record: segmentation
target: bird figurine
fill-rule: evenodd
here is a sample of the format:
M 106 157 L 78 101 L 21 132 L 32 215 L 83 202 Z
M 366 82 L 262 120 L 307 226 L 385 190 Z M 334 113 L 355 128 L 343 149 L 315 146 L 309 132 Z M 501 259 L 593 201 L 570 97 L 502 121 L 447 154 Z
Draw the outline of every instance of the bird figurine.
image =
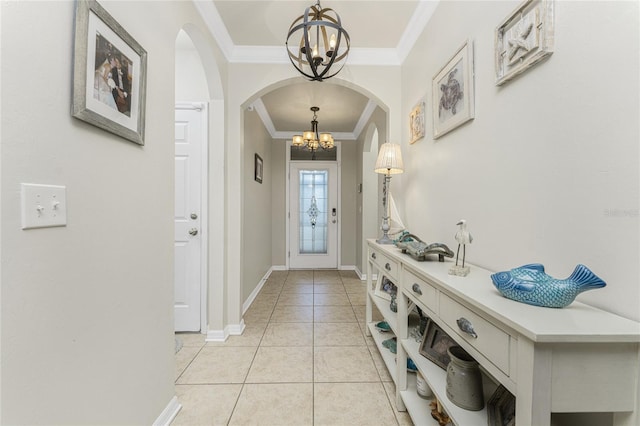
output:
M 494 285 L 503 296 L 516 301 L 542 307 L 563 308 L 573 302 L 577 295 L 585 291 L 605 287 L 606 283 L 585 266 L 581 264 L 577 265 L 573 273 L 566 279 L 562 280 L 554 278 L 546 274 L 542 264 L 530 264 L 490 275 Z
M 465 264 L 466 250 L 466 244 L 472 244 L 473 238 L 467 229 L 466 224 L 466 220 L 462 219 L 457 224 L 459 228 L 455 235 L 455 239 L 458 243 L 458 246 L 456 256 L 456 266 L 458 265 L 458 261 L 460 246 L 462 246 L 463 250 L 462 267 L 464 268 Z
M 473 238 L 467 229 L 466 224 L 466 220 L 462 219 L 456 224 L 459 228 L 455 235 L 455 238 L 458 243 L 458 246 L 456 254 L 456 264 L 449 269 L 449 274 L 452 275 L 464 276 L 468 275 L 470 269 L 467 265 L 465 268 L 466 249 L 466 245 L 472 243 Z M 458 265 L 459 261 L 459 252 L 461 245 L 463 250 L 462 265 L 460 266 Z

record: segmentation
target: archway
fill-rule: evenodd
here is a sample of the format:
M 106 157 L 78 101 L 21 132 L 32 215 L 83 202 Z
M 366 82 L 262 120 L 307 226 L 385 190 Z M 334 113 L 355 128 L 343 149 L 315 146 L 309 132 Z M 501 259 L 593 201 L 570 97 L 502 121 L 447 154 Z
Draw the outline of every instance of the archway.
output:
M 203 180 L 201 220 L 200 229 L 201 239 L 204 250 L 202 266 L 201 319 L 201 333 L 207 333 L 207 340 L 223 340 L 226 305 L 224 286 L 225 249 L 223 240 L 215 237 L 216 232 L 208 232 L 212 225 L 224 222 L 224 206 L 218 200 L 223 197 L 225 181 L 224 171 L 224 157 L 218 154 L 224 150 L 224 91 L 217 63 L 206 38 L 194 24 L 186 24 L 176 37 L 176 102 L 200 103 L 205 107 L 207 128 L 205 156 L 203 160 L 203 169 L 208 171 L 208 176 Z
M 342 144 L 349 144 L 353 143 L 357 145 L 354 161 L 350 166 L 354 168 L 354 186 L 349 188 L 350 192 L 362 183 L 363 192 L 355 194 L 357 201 L 352 212 L 356 228 L 354 236 L 355 253 L 353 255 L 354 259 L 348 265 L 355 263 L 356 270 L 361 273 L 366 265 L 366 248 L 365 239 L 376 237 L 376 229 L 378 218 L 377 198 L 379 192 L 377 187 L 378 183 L 377 175 L 373 174 L 373 165 L 377 156 L 378 138 L 388 138 L 387 133 L 391 127 L 388 123 L 389 119 L 388 108 L 379 98 L 368 90 L 352 83 L 335 77 L 333 80 L 321 83 L 325 87 L 329 85 L 337 85 L 345 87 L 364 96 L 371 101 L 373 111 L 364 125 L 364 131 L 359 131 L 356 141 L 347 141 Z M 278 81 L 259 90 L 242 103 L 242 116 L 245 117 L 249 112 L 253 113 L 253 105 L 258 99 L 271 92 L 293 84 L 300 83 L 300 78 L 290 78 Z M 276 249 L 286 251 L 283 244 L 272 244 Z M 244 167 L 251 169 L 254 165 L 245 162 Z M 279 214 L 285 217 L 286 213 L 284 206 Z M 366 205 L 362 204 L 366 190 Z M 288 226 L 282 225 L 279 229 L 286 229 Z M 274 195 L 275 200 L 281 198 Z M 244 154 L 245 159 L 250 158 Z M 245 122 L 244 117 L 240 122 Z M 283 166 L 284 162 L 277 166 Z M 366 160 L 366 164 L 362 163 Z

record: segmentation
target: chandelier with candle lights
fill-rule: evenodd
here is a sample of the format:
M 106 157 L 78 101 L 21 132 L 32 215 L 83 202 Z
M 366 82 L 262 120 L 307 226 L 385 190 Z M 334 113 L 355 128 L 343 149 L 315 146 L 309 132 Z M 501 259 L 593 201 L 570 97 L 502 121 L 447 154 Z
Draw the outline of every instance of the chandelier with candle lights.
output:
M 328 8 L 323 9 L 318 0 L 314 6 L 306 8 L 304 14 L 295 19 L 289 29 L 286 42 L 289 59 L 297 70 L 306 77 L 313 81 L 320 81 L 335 76 L 344 66 L 350 47 L 350 37 L 341 24 L 340 16 L 332 9 Z
M 313 105 L 310 109 L 313 113 L 313 117 L 311 123 L 311 130 L 304 131 L 302 135 L 293 135 L 293 146 L 305 148 L 313 152 L 320 148 L 327 150 L 333 148 L 335 145 L 333 137 L 331 133 L 319 133 L 318 129 L 317 112 L 319 111 L 319 107 Z

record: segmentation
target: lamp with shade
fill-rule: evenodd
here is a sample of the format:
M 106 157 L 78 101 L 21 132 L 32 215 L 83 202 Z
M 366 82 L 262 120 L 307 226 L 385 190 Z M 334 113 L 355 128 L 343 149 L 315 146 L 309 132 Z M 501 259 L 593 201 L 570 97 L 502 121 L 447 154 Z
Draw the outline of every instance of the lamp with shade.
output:
M 381 146 L 374 169 L 375 173 L 384 174 L 383 187 L 383 207 L 384 211 L 383 215 L 382 226 L 383 236 L 375 241 L 381 244 L 392 244 L 393 242 L 388 234 L 390 227 L 389 197 L 390 193 L 390 185 L 391 175 L 396 174 L 400 174 L 404 172 L 403 164 L 400 145 L 387 142 Z

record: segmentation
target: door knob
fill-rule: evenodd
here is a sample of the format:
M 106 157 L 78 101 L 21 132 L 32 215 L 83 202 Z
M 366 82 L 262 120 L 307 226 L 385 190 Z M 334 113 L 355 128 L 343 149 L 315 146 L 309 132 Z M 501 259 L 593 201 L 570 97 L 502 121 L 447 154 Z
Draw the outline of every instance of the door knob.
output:
M 198 217 L 199 216 L 195 213 L 191 213 L 190 217 L 192 220 L 196 220 Z
M 192 228 L 188 231 L 190 235 L 194 236 L 198 234 L 198 229 L 194 228 Z

